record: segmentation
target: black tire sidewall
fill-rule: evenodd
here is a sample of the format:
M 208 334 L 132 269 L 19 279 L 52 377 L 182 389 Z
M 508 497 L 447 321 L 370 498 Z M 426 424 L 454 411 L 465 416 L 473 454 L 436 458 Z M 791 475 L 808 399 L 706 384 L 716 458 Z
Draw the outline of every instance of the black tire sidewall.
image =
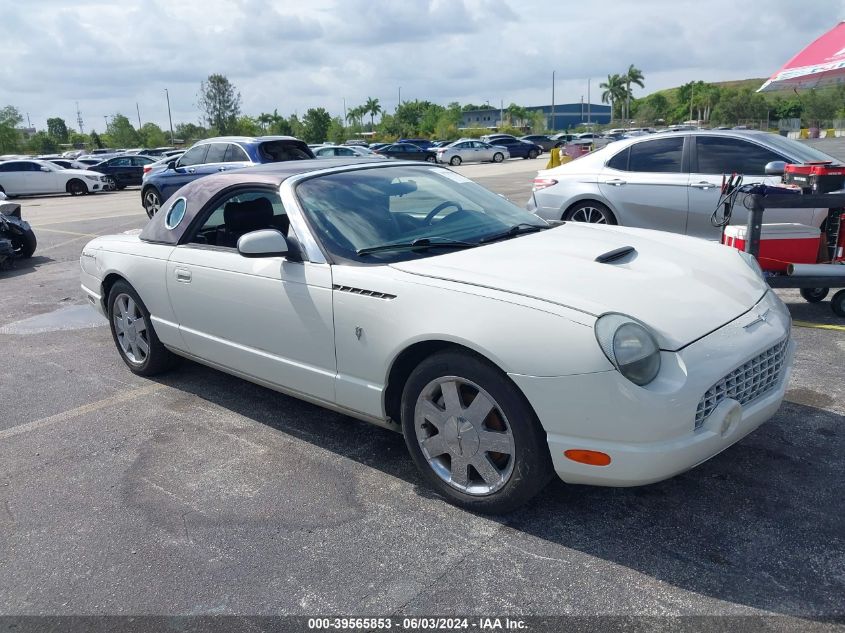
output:
M 68 183 L 68 190 L 71 196 L 79 196 L 83 195 L 87 193 L 87 189 L 86 185 L 82 182 L 78 180 L 73 180 Z
M 405 385 L 401 405 L 403 435 L 413 460 L 430 486 L 452 503 L 472 511 L 496 514 L 509 512 L 525 503 L 546 486 L 553 472 L 546 436 L 534 412 L 523 395 L 503 372 L 485 360 L 467 352 L 457 351 L 444 351 L 425 359 L 412 373 Z M 414 414 L 418 395 L 427 384 L 436 378 L 450 375 L 465 378 L 481 386 L 496 402 L 507 418 L 513 434 L 515 447 L 514 468 L 509 480 L 503 488 L 488 496 L 469 495 L 453 488 L 436 475 L 425 458 L 417 441 Z
M 461 164 L 462 160 L 459 156 L 455 156 L 451 158 L 449 162 L 451 166 L 458 166 Z
M 495 153 L 493 158 L 493 162 L 498 163 L 500 163 L 504 161 L 504 156 L 502 153 L 498 152 L 496 153 Z
M 142 205 L 149 218 L 151 218 L 156 214 L 151 212 L 147 206 L 146 197 L 151 193 L 155 194 L 157 198 L 160 210 L 162 202 L 161 200 L 161 196 L 156 189 L 150 188 L 142 192 Z
M 158 338 L 150 318 L 150 313 L 136 291 L 127 281 L 117 281 L 110 289 L 107 302 L 107 316 L 114 343 L 121 359 L 133 373 L 144 376 L 151 376 L 162 372 L 169 368 L 174 360 L 174 355 L 164 347 Z M 144 362 L 140 364 L 131 363 L 125 355 L 118 341 L 113 318 L 115 300 L 121 294 L 128 294 L 139 307 L 149 335 L 149 352 Z
M 829 294 L 829 288 L 802 288 L 800 291 L 802 298 L 809 303 L 817 303 L 822 301 Z
M 37 246 L 37 239 L 32 229 L 27 229 L 23 235 L 21 252 L 20 256 L 23 258 L 31 258 L 35 251 Z
M 618 223 L 615 217 L 608 207 L 602 203 L 595 201 L 585 201 L 577 203 L 563 214 L 562 219 L 566 221 L 574 221 L 570 219 L 577 211 L 584 207 L 590 206 L 601 210 L 605 216 L 608 225 L 617 225 Z
M 845 289 L 840 290 L 834 294 L 831 300 L 831 308 L 835 314 L 841 317 L 845 318 Z

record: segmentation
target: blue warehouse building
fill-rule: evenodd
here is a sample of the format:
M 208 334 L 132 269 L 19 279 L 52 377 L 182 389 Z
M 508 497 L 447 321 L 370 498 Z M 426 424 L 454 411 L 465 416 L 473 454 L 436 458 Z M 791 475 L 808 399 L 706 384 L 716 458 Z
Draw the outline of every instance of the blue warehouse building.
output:
M 534 106 L 525 108 L 531 113 L 540 112 L 545 116 L 547 128 L 551 130 L 564 130 L 585 124 L 589 122 L 602 125 L 609 124 L 611 119 L 611 110 L 610 105 L 578 103 L 569 103 L 554 105 L 554 120 L 552 120 L 552 105 Z M 507 111 L 496 109 L 481 109 L 462 112 L 461 128 L 496 128 L 503 126 L 503 118 L 507 125 Z

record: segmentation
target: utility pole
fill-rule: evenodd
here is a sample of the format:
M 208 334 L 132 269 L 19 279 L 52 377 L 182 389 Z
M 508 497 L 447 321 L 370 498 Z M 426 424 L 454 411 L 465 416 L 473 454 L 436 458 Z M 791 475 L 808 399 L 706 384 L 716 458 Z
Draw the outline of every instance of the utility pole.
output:
M 556 130 L 555 121 L 555 72 L 553 69 L 552 78 L 552 83 L 551 106 L 551 115 L 550 130 L 552 131 Z
M 31 123 L 30 118 L 28 111 L 26 114 L 28 126 L 28 128 L 32 128 L 32 127 Z
M 344 98 L 343 98 L 343 107 L 344 121 L 344 125 L 348 124 L 347 115 L 346 99 Z
M 591 79 L 588 79 L 587 94 L 587 122 L 588 128 L 591 124 L 591 106 L 590 87 Z
M 398 108 L 401 104 L 401 86 L 399 86 L 398 89 L 398 97 L 397 110 L 398 112 Z
M 76 104 L 77 112 L 77 122 L 80 133 L 80 134 L 84 134 L 83 127 L 83 121 L 80 110 L 79 109 L 79 104 L 77 100 Z
M 139 133 L 142 127 L 140 112 L 138 102 L 136 102 L 136 110 L 138 118 L 139 128 Z
M 166 98 L 167 96 L 168 115 L 169 119 L 170 131 L 171 145 L 175 145 L 173 129 L 171 110 L 169 98 L 169 92 L 167 88 L 165 88 Z

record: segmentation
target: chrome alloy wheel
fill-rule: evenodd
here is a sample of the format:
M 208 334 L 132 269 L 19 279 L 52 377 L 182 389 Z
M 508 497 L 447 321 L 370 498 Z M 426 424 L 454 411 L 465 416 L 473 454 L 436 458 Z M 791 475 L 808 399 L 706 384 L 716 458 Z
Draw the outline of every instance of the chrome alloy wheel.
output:
M 424 457 L 437 476 L 452 487 L 470 495 L 490 495 L 505 486 L 513 473 L 515 449 L 512 430 L 503 412 L 494 399 L 483 389 L 469 380 L 453 376 L 446 376 L 430 381 L 421 392 L 415 405 L 414 420 L 417 440 Z
M 150 351 L 149 335 L 143 315 L 139 307 L 130 295 L 122 293 L 115 298 L 112 317 L 117 340 L 125 357 L 134 365 L 142 365 L 146 360 Z
M 158 194 L 154 191 L 150 190 L 145 194 L 144 205 L 148 215 L 151 219 L 160 209 L 161 203 Z
M 601 209 L 591 206 L 584 206 L 579 208 L 571 215 L 570 220 L 576 222 L 581 222 L 601 224 L 608 224 L 606 214 Z

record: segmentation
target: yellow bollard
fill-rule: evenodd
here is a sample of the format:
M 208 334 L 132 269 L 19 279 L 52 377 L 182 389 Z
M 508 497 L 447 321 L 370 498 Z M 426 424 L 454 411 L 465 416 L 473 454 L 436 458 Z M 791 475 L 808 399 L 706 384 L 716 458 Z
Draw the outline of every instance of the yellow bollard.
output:
M 826 134 L 826 138 L 835 138 L 835 130 L 832 128 L 828 128 Z
M 801 139 L 808 139 L 809 137 L 809 132 L 807 128 L 801 128 L 799 135 L 800 140 Z
M 561 156 L 562 152 L 561 148 L 555 147 L 550 150 L 550 157 L 548 162 L 545 169 L 551 169 L 561 165 Z

